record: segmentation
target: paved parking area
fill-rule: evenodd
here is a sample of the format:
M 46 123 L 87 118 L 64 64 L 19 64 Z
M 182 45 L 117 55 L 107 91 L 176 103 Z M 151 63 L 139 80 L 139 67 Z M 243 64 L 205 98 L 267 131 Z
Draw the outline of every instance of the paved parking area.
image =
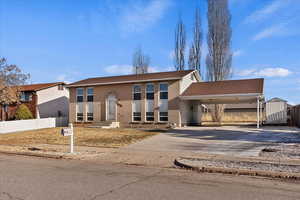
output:
M 300 143 L 300 129 L 289 127 L 265 127 L 258 129 L 254 127 L 244 127 L 188 127 L 171 130 L 166 133 L 162 133 L 158 135 L 134 144 L 125 147 L 125 149 L 132 150 L 148 151 L 175 152 L 207 153 L 214 154 L 218 154 L 238 156 L 257 156 L 262 149 L 268 146 L 277 145 L 280 143 Z

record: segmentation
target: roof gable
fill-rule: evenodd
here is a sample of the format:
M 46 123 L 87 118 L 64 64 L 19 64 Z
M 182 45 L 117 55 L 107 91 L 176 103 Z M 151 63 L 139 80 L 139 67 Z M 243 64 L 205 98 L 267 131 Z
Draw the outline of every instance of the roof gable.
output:
M 25 92 L 26 91 L 38 91 L 44 89 L 45 89 L 59 85 L 64 84 L 66 83 L 62 82 L 55 82 L 53 83 L 47 83 L 35 84 L 25 85 L 17 86 L 19 91 Z

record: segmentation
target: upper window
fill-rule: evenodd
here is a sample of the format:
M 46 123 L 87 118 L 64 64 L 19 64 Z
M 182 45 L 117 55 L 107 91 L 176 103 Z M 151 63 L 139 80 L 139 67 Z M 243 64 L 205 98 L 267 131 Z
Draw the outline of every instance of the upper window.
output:
M 146 87 L 146 99 L 149 100 L 153 100 L 154 98 L 154 85 L 152 84 L 147 84 Z
M 58 90 L 64 90 L 64 86 L 61 84 L 59 85 L 58 86 Z
M 77 101 L 78 102 L 83 102 L 83 96 L 84 92 L 83 94 L 83 88 L 77 88 L 76 91 L 77 99 L 76 97 Z
M 87 101 L 89 102 L 93 102 L 94 93 L 94 89 L 92 88 L 88 88 L 87 91 Z
M 159 85 L 160 91 L 160 99 L 168 99 L 168 84 L 166 83 L 162 83 Z
M 32 100 L 32 93 L 30 92 L 21 92 L 20 100 L 23 102 L 27 102 Z
M 133 88 L 133 100 L 141 100 L 141 86 L 137 85 L 136 84 Z

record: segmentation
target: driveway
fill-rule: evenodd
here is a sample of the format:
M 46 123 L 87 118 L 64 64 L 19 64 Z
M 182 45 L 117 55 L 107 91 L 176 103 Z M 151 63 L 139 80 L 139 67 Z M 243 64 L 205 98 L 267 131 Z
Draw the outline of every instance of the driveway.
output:
M 254 127 L 190 127 L 174 129 L 166 133 L 162 133 L 158 135 L 134 144 L 125 147 L 125 149 L 132 150 L 149 151 L 156 152 L 154 151 L 167 152 L 181 152 L 202 153 L 219 154 L 237 156 L 258 156 L 259 153 L 263 148 L 278 145 L 278 143 L 300 143 L 300 129 L 289 127 L 281 127 L 265 127 L 258 129 Z

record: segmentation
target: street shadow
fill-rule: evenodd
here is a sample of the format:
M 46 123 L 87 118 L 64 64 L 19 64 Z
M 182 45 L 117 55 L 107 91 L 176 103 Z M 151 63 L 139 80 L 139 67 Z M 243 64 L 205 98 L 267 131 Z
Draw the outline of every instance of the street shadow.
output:
M 266 143 L 270 142 L 277 143 L 300 143 L 300 132 L 295 131 L 293 132 L 283 129 L 282 130 L 278 129 L 274 130 L 270 129 L 259 129 L 251 128 L 247 127 L 239 128 L 241 130 L 232 129 L 208 128 L 204 128 L 198 127 L 200 128 L 190 128 L 176 129 L 170 130 L 165 134 L 175 137 L 180 137 L 197 139 L 206 140 L 218 140 L 237 141 L 260 142 Z

